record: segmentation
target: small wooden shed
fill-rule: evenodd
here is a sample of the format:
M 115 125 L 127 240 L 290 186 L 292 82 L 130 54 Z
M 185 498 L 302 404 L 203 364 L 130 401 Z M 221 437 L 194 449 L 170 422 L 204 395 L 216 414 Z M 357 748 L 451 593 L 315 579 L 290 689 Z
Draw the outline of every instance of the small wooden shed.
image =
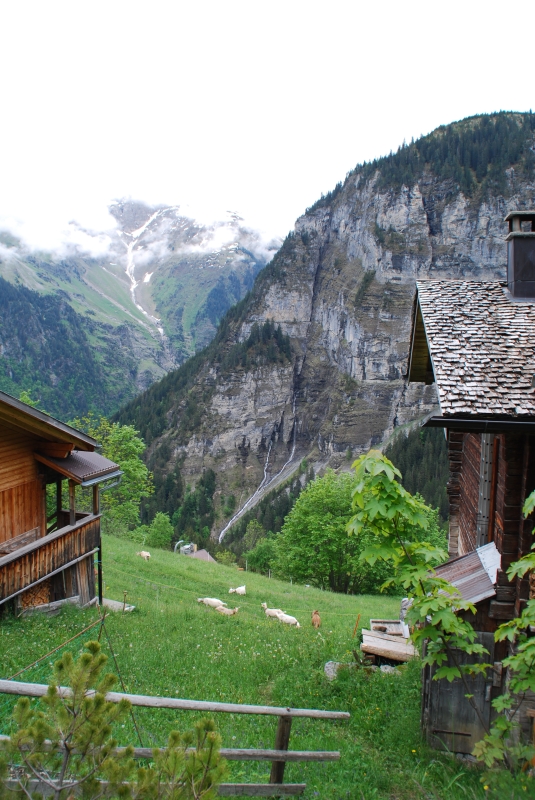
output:
M 0 391 L 0 612 L 11 600 L 20 609 L 75 597 L 82 607 L 95 601 L 97 595 L 94 562 L 98 564 L 98 594 L 102 602 L 102 569 L 99 500 L 99 489 L 102 483 L 118 480 L 122 474 L 117 464 L 95 452 L 99 444 L 91 437 Z M 75 503 L 75 485 L 92 487 L 92 512 L 77 511 Z M 68 508 L 62 508 L 63 485 L 66 480 L 68 484 Z

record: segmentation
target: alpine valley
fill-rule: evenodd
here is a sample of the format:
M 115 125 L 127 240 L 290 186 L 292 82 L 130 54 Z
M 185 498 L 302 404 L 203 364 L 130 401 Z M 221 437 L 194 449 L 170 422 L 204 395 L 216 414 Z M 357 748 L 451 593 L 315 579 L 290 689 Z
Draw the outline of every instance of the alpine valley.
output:
M 136 425 L 148 445 L 148 464 L 155 474 L 154 510 L 172 510 L 184 491 L 210 486 L 214 512 L 206 517 L 213 538 L 224 539 L 230 524 L 283 481 L 303 475 L 302 459 L 315 468 L 349 466 L 351 457 L 385 441 L 395 429 L 430 413 L 435 403 L 434 386 L 405 385 L 415 281 L 435 278 L 504 279 L 506 262 L 504 215 L 513 209 L 535 208 L 535 118 L 530 114 L 502 113 L 471 118 L 443 127 L 381 159 L 355 168 L 333 191 L 306 210 L 269 265 L 259 273 L 250 293 L 226 313 L 211 344 L 124 407 L 115 419 Z
M 224 540 L 232 524 L 278 487 L 290 493 L 312 473 L 323 468 L 349 466 L 351 459 L 432 411 L 436 401 L 433 386 L 406 385 L 405 378 L 416 279 L 504 279 L 506 260 L 504 216 L 511 210 L 535 207 L 535 116 L 504 112 L 470 118 L 445 126 L 383 158 L 355 167 L 335 189 L 307 210 L 268 264 L 270 249 L 235 216 L 211 227 L 201 226 L 169 207 L 149 208 L 138 203 L 118 203 L 110 209 L 118 224 L 107 259 L 72 256 L 64 259 L 27 252 L 10 234 L 3 237 L 0 296 L 0 388 L 13 394 L 25 388 L 40 396 L 43 408 L 64 417 L 90 409 L 116 413 L 114 419 L 135 426 L 147 444 L 146 460 L 154 475 L 155 491 L 143 507 L 145 523 L 159 510 L 170 513 L 178 536 L 207 544 L 208 538 Z

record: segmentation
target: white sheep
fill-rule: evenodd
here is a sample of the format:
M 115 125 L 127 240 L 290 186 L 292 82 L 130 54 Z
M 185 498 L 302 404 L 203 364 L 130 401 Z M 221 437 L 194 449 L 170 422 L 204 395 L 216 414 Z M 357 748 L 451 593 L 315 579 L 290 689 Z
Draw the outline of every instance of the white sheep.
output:
M 235 593 L 242 596 L 246 595 L 246 586 L 244 585 L 233 589 L 235 588 L 229 588 L 229 593 Z
M 302 627 L 301 626 L 295 617 L 288 615 L 283 612 L 281 612 L 276 615 L 278 619 L 282 622 L 290 625 L 294 625 L 298 628 Z
M 216 609 L 221 606 L 226 606 L 226 603 L 219 600 L 220 599 L 205 597 L 207 598 L 198 598 L 196 602 L 202 603 L 205 605 Z
M 237 608 L 231 609 L 225 607 L 221 605 L 215 609 L 218 612 L 227 616 L 231 616 L 237 614 L 239 610 L 238 606 Z
M 284 612 L 280 609 L 276 609 L 268 608 L 267 604 L 265 602 L 261 604 L 261 605 L 267 617 L 270 617 L 277 618 L 279 613 L 284 614 Z
M 148 561 L 151 557 L 150 553 L 147 551 L 140 551 L 135 554 L 141 557 L 146 561 Z

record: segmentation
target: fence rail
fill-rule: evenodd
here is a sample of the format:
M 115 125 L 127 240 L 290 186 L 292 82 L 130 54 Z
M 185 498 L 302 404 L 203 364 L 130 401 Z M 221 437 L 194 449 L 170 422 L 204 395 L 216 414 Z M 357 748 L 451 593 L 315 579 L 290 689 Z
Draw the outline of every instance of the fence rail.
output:
M 307 784 L 284 784 L 284 773 L 286 762 L 323 762 L 336 761 L 341 757 L 338 751 L 292 751 L 288 749 L 292 722 L 293 718 L 303 718 L 333 720 L 346 720 L 350 718 L 349 712 L 310 709 L 296 709 L 288 707 L 276 707 L 200 701 L 110 692 L 105 696 L 108 701 L 117 703 L 126 698 L 133 706 L 221 713 L 233 713 L 278 716 L 278 722 L 275 739 L 275 747 L 271 749 L 235 749 L 221 748 L 221 755 L 229 760 L 238 761 L 270 761 L 272 765 L 269 784 L 221 784 L 218 790 L 220 796 L 263 796 L 267 797 L 297 795 L 305 790 Z M 48 692 L 48 685 L 6 680 L 0 680 L 0 693 L 32 697 L 42 697 Z M 134 748 L 134 758 L 152 758 L 153 748 Z M 67 687 L 58 687 L 58 691 L 62 697 L 69 697 L 73 692 Z M 5 741 L 10 737 L 2 736 L 0 742 Z M 89 691 L 87 696 L 93 696 L 95 692 Z M 124 748 L 117 748 L 117 752 L 121 752 Z

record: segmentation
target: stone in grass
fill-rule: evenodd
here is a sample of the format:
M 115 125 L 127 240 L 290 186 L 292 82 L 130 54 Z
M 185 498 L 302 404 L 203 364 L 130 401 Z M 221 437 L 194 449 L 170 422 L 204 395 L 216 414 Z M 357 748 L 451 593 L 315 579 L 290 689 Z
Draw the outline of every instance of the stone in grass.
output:
M 327 661 L 324 667 L 324 672 L 328 680 L 331 681 L 335 679 L 340 668 L 347 665 L 340 662 L 332 661 Z
M 394 674 L 399 676 L 401 674 L 399 670 L 397 668 L 390 665 L 385 664 L 380 666 L 380 671 L 384 674 Z

